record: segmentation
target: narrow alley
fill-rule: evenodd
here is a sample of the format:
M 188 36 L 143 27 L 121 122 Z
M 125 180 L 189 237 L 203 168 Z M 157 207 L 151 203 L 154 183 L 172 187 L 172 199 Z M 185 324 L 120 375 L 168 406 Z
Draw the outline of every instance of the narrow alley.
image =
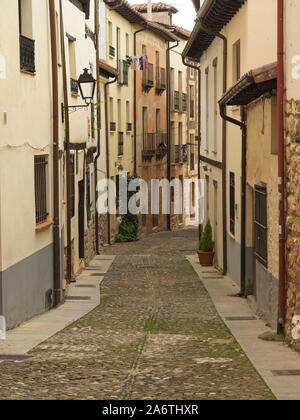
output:
M 197 230 L 187 229 L 180 231 L 153 234 L 131 244 L 114 245 L 106 248 L 96 261 L 100 268 L 105 255 L 117 255 L 114 263 L 101 285 L 101 304 L 92 312 L 32 350 L 27 359 L 16 361 L 3 360 L 0 364 L 0 375 L 1 399 L 31 399 L 152 400 L 156 399 L 171 400 L 269 400 L 275 398 L 262 380 L 218 315 L 210 298 L 193 269 L 184 256 L 195 252 L 197 241 Z

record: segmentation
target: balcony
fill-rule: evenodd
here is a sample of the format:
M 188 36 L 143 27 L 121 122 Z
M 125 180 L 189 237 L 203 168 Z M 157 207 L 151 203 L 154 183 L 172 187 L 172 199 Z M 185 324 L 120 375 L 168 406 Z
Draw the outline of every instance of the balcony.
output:
M 110 130 L 111 132 L 115 132 L 116 130 L 116 122 L 110 122 Z
M 74 94 L 78 95 L 79 89 L 78 85 L 78 81 L 72 78 L 70 80 L 71 89 L 71 93 Z
M 151 159 L 155 154 L 155 133 L 144 133 L 143 138 L 143 152 L 142 150 L 143 158 L 144 160 Z
M 167 153 L 167 135 L 168 134 L 159 132 L 157 133 L 156 134 L 156 156 L 158 159 L 162 159 Z
M 149 91 L 150 89 L 154 87 L 154 68 L 153 64 L 149 63 L 148 69 L 145 68 L 143 71 L 143 80 L 142 82 L 143 88 L 145 91 Z
M 20 35 L 20 66 L 21 70 L 26 71 L 31 73 L 35 73 L 35 41 L 28 38 L 24 36 Z
M 156 67 L 156 93 L 160 95 L 166 90 L 166 70 L 163 68 Z
M 176 165 L 182 163 L 182 147 L 179 145 L 172 145 L 171 148 L 171 163 Z
M 109 46 L 109 56 L 111 57 L 115 57 L 115 48 L 113 46 Z

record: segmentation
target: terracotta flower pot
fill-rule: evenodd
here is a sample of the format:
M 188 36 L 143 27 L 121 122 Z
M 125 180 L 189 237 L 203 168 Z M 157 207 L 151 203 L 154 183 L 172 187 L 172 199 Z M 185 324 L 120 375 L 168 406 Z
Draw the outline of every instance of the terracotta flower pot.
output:
M 199 259 L 200 264 L 201 266 L 208 267 L 213 266 L 213 263 L 215 252 L 209 252 L 201 251 L 197 251 Z

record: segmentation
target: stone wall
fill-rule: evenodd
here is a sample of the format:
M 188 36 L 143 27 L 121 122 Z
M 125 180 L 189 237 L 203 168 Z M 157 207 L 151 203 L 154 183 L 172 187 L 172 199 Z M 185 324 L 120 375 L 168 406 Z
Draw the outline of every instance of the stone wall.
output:
M 94 219 L 93 219 L 88 222 L 88 226 L 86 232 L 85 230 L 84 244 L 85 250 L 84 254 L 85 258 L 85 264 L 88 265 L 90 261 L 94 258 L 95 254 L 95 247 L 96 249 L 95 242 L 95 226 Z
M 286 227 L 287 241 L 286 246 L 287 250 L 286 254 L 287 274 L 286 278 L 287 288 L 287 303 L 286 326 L 287 335 L 293 342 L 292 335 L 292 320 L 295 315 L 300 315 L 300 101 L 292 100 L 288 102 L 286 111 Z M 300 348 L 300 340 L 293 343 Z

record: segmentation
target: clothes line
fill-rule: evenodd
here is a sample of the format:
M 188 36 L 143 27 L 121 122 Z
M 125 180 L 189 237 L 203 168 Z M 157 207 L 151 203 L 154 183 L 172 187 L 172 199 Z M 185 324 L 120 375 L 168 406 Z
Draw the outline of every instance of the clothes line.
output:
M 147 55 L 143 55 L 141 56 L 134 56 L 128 57 L 127 62 L 129 66 L 135 70 L 141 70 L 148 69 L 149 67 L 149 59 Z

